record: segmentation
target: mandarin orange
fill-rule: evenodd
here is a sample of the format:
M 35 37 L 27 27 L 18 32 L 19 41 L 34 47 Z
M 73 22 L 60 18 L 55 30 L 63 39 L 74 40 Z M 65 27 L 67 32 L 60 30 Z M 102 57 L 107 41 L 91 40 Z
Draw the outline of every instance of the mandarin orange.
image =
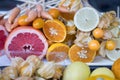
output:
M 87 47 L 83 47 L 83 48 L 76 45 L 73 45 L 69 50 L 69 57 L 70 61 L 74 62 L 77 61 L 88 62 L 92 62 L 94 59 L 96 55 L 96 51 L 93 51 L 91 50 Z

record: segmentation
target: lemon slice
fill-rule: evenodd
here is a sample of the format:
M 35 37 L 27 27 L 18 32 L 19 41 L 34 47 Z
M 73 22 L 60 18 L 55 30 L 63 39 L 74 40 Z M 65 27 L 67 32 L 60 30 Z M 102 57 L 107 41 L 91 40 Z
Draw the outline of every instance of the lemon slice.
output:
M 117 39 L 113 39 L 116 43 L 116 48 L 113 50 L 112 51 L 106 50 L 106 54 L 109 59 L 113 61 L 116 61 L 119 57 L 120 59 L 120 38 L 115 38 Z
M 113 50 L 111 51 L 106 51 L 106 54 L 109 59 L 113 61 L 116 61 L 119 57 L 120 59 L 120 50 Z
M 77 28 L 82 31 L 87 32 L 92 30 L 97 27 L 97 26 L 99 22 L 99 16 L 97 12 L 94 8 L 86 7 L 79 9 L 76 13 L 74 17 L 74 22 Z

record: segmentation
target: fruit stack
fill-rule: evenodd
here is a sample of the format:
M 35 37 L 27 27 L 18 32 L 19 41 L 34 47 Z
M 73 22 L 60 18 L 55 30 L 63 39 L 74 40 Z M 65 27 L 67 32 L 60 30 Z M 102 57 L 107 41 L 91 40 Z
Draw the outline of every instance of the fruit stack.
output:
M 116 12 L 112 11 L 107 12 L 103 13 L 99 13 L 98 11 L 93 8 L 89 6 L 89 7 L 84 5 L 81 0 L 63 0 L 54 7 L 53 5 L 48 9 L 47 7 L 47 10 L 41 1 L 43 0 L 40 0 L 40 3 L 31 2 L 29 1 L 25 3 L 21 6 L 18 6 L 11 10 L 11 11 L 8 18 L 4 18 L 5 15 L 1 15 L 0 18 L 0 51 L 1 55 L 6 54 L 10 60 L 17 58 L 23 58 L 19 60 L 21 64 L 21 60 L 26 60 L 21 65 L 22 67 L 19 73 L 20 76 L 23 72 L 23 75 L 25 70 L 25 77 L 27 73 L 31 76 L 28 77 L 31 77 L 34 72 L 38 69 L 39 71 L 39 69 L 32 65 L 36 65 L 33 59 L 33 64 L 29 63 L 32 59 L 28 57 L 35 55 L 33 56 L 37 56 L 31 58 L 37 59 L 38 56 L 40 60 L 46 59 L 48 62 L 52 61 L 55 63 L 63 62 L 67 59 L 76 64 L 78 64 L 74 62 L 82 62 L 83 66 L 82 67 L 84 66 L 84 63 L 90 63 L 94 61 L 95 57 L 99 55 L 106 58 L 111 60 L 114 61 L 118 60 L 120 57 L 120 52 L 119 54 L 120 48 L 120 32 L 119 27 L 120 23 L 118 17 L 116 17 Z M 71 79 L 73 78 L 68 78 L 68 76 L 69 70 L 67 74 L 67 72 L 65 72 L 65 79 L 63 74 L 63 80 L 70 80 L 70 79 L 74 80 L 78 80 L 77 78 Z M 117 66 L 117 67 L 113 67 L 113 73 L 114 71 L 116 76 L 116 69 L 120 69 L 118 67 L 120 65 L 114 65 Z M 26 72 L 28 68 L 31 69 L 31 73 Z M 101 77 L 108 77 L 110 76 L 105 76 L 100 73 Z M 80 78 L 81 80 L 89 78 L 85 76 L 85 78 Z M 45 74 L 49 72 L 46 71 L 46 73 L 42 73 L 40 74 Z M 114 77 L 112 76 L 113 79 L 109 79 L 109 80 L 114 80 Z M 88 69 L 88 77 L 90 73 Z M 43 72 L 46 68 L 42 70 Z M 96 79 L 97 75 L 96 77 L 93 77 Z M 72 70 L 71 67 L 70 70 Z M 119 76 L 118 79 L 120 79 Z M 93 78 L 90 79 L 93 80 Z M 18 64 L 20 63 L 15 63 Z M 120 63 L 115 63 L 118 64 Z M 51 66 L 46 66 L 49 67 Z M 79 73 L 74 73 L 77 74 Z M 47 75 L 50 76 L 49 74 Z

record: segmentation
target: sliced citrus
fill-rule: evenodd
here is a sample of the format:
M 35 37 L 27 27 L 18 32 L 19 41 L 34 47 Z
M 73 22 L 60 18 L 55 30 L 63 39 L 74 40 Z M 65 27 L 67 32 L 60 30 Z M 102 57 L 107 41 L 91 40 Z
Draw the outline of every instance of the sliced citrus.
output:
M 46 59 L 49 61 L 60 62 L 65 60 L 68 56 L 68 54 L 69 46 L 63 43 L 55 43 L 53 44 L 49 47 L 46 55 Z
M 93 76 L 88 79 L 89 80 L 115 80 L 115 79 L 105 75 L 96 75 L 98 76 Z
M 112 66 L 112 70 L 115 75 L 115 77 L 119 80 L 120 80 L 120 58 L 116 60 Z
M 96 51 L 93 51 L 86 47 L 83 47 L 83 48 L 76 45 L 73 45 L 69 50 L 69 57 L 70 61 L 75 62 L 76 61 L 80 61 L 88 63 L 86 62 L 92 62 L 94 59 L 96 55 Z
M 54 42 L 61 42 L 65 40 L 66 36 L 66 27 L 65 26 L 61 21 L 57 20 L 47 20 L 45 23 L 44 28 L 43 26 L 43 31 L 46 37 L 50 40 Z
M 79 9 L 76 13 L 74 17 L 74 22 L 76 26 L 79 30 L 87 32 L 92 30 L 97 27 L 97 26 L 99 22 L 99 16 L 96 10 L 92 8 L 88 7 L 84 7 L 84 8 Z
M 0 55 L 2 55 L 3 54 L 4 46 L 6 40 L 8 36 L 8 32 L 6 30 L 4 26 L 0 25 Z
M 9 35 L 5 43 L 5 51 L 9 58 L 10 56 L 10 58 L 17 57 L 21 57 L 25 59 L 29 56 L 31 55 L 35 55 L 41 57 L 39 58 L 43 58 L 44 57 L 46 53 L 48 48 L 48 44 L 46 39 L 42 33 L 42 32 L 33 28 L 29 26 L 30 27 L 23 26 L 21 27 L 19 27 L 13 30 Z

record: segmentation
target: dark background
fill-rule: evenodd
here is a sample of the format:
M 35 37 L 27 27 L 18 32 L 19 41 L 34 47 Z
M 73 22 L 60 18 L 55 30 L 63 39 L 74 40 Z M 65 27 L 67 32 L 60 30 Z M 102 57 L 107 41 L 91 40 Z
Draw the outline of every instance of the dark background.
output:
M 120 0 L 88 0 L 91 5 L 99 11 L 102 12 L 113 10 L 115 10 L 116 12 L 118 4 L 120 7 Z M 12 0 L 0 0 L 0 12 L 1 10 L 4 11 L 9 10 L 16 6 L 16 4 L 20 4 L 23 3 L 18 1 Z

